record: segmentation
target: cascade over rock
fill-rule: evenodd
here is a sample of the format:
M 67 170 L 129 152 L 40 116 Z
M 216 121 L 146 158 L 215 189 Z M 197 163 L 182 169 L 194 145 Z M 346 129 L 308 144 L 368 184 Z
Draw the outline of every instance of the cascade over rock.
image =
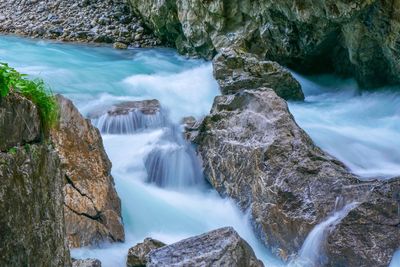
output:
M 395 192 L 399 192 L 398 181 L 390 182 L 360 182 L 355 175 L 351 174 L 343 164 L 314 145 L 310 137 L 297 125 L 289 111 L 286 102 L 271 89 L 265 88 L 256 88 L 256 90 L 243 90 L 239 93 L 216 97 L 211 114 L 205 118 L 199 129 L 199 134 L 195 141 L 198 145 L 198 150 L 204 162 L 205 173 L 211 184 L 222 195 L 234 198 L 243 210 L 250 210 L 254 227 L 263 241 L 284 259 L 293 256 L 298 251 L 312 228 L 327 217 L 331 212 L 347 203 L 355 201 L 363 203 L 348 214 L 329 239 L 327 250 L 330 265 L 339 264 L 345 266 L 387 266 L 393 253 L 400 245 L 397 210 L 398 198 L 394 198 Z M 355 254 L 355 259 L 346 257 Z
M 25 98 L 15 94 L 0 99 L 0 145 L 2 152 L 0 152 L 0 266 L 71 266 L 69 251 L 65 239 L 64 213 L 63 206 L 64 198 L 62 189 L 64 184 L 63 173 L 58 155 L 51 145 L 40 139 L 41 123 L 37 109 L 33 103 Z M 4 131 L 9 131 L 10 135 L 4 136 Z M 14 116 L 12 121 L 9 116 Z
M 66 229 L 68 242 L 70 247 L 78 247 L 96 244 L 103 241 L 108 241 L 113 242 L 120 241 L 124 241 L 124 230 L 121 215 L 121 203 L 114 186 L 114 180 L 110 173 L 111 169 L 111 164 L 105 152 L 101 136 L 98 130 L 93 126 L 89 120 L 84 119 L 70 100 L 58 95 L 57 99 L 60 106 L 60 122 L 57 129 L 52 130 L 51 138 L 61 158 L 62 166 L 66 173 L 66 184 L 64 188 L 65 197 L 64 204 Z
M 175 0 L 130 0 L 133 9 L 156 34 L 165 41 L 172 43 L 183 53 L 189 53 L 211 58 L 223 48 L 232 47 L 276 61 L 291 68 L 305 72 L 335 71 L 340 74 L 354 75 L 363 87 L 376 87 L 400 82 L 400 58 L 398 52 L 400 48 L 400 0 L 387 0 L 315 1 L 308 0 L 300 1 L 280 1 L 264 0 L 260 1 L 240 0 L 229 1 L 217 0 L 205 1 L 195 0 L 191 1 Z
M 241 267 L 243 266 L 256 267 L 260 267 L 264 266 L 262 262 L 257 259 L 252 249 L 245 240 L 242 239 L 234 229 L 229 227 L 219 229 L 197 236 L 182 240 L 176 243 L 153 250 L 147 256 L 147 262 L 146 266 L 207 266 L 205 267 L 220 266 Z
M 108 108 L 106 112 L 102 110 L 97 112 L 93 112 L 88 116 L 93 120 L 93 124 L 99 128 L 102 133 L 109 134 L 132 134 L 138 131 L 153 128 L 162 127 L 167 125 L 167 118 L 158 100 L 152 99 L 153 100 L 132 101 L 128 101 L 116 104 Z

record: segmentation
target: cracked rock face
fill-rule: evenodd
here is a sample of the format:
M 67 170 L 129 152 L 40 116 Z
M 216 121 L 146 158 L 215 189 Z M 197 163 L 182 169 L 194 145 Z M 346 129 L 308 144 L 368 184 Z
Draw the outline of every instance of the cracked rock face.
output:
M 41 130 L 39 115 L 35 106 L 28 100 L 20 96 L 12 94 L 0 100 L 0 131 L 2 135 L 5 130 L 16 130 L 5 139 L 0 135 L 0 143 L 4 152 L 0 152 L 0 266 L 71 266 L 69 252 L 65 239 L 65 232 L 63 202 L 63 191 L 64 179 L 58 155 L 52 147 L 38 139 Z M 15 115 L 14 120 L 10 120 L 9 115 Z
M 304 72 L 334 71 L 340 74 L 354 75 L 363 87 L 376 87 L 400 82 L 400 0 L 354 0 L 346 1 L 328 0 L 324 1 L 306 0 L 289 1 L 285 0 L 276 1 L 270 0 L 255 1 L 247 0 L 234 0 L 230 1 L 216 0 L 205 1 L 195 0 L 191 1 L 179 0 L 130 0 L 135 12 L 141 16 L 148 27 L 152 28 L 159 37 L 173 43 L 182 52 L 211 58 L 223 48 L 232 47 L 240 49 Z
M 199 129 L 199 134 L 195 141 L 198 145 L 198 150 L 204 163 L 205 173 L 211 184 L 222 195 L 234 198 L 243 210 L 250 209 L 254 226 L 261 239 L 278 254 L 286 259 L 298 251 L 312 228 L 331 214 L 338 206 L 354 201 L 363 203 L 350 212 L 328 240 L 326 248 L 330 266 L 387 266 L 393 253 L 400 245 L 399 233 L 398 196 L 399 185 L 398 180 L 387 182 L 360 182 L 357 177 L 349 172 L 344 165 L 315 146 L 309 136 L 297 125 L 289 111 L 286 102 L 275 94 L 272 89 L 258 88 L 254 90 L 244 90 L 237 94 L 216 97 L 211 113 L 203 122 Z
M 111 169 L 111 164 L 105 152 L 99 131 L 91 124 L 89 120 L 84 119 L 78 111 L 73 105 L 71 101 L 61 96 L 56 96 L 60 106 L 60 124 L 58 129 L 52 131 L 51 136 L 53 143 L 61 158 L 62 166 L 66 173 L 66 184 L 64 187 L 65 198 L 64 203 L 67 238 L 70 247 L 77 247 L 93 245 L 103 241 L 108 241 L 113 242 L 120 241 L 124 241 L 124 232 L 121 215 L 121 203 L 114 186 L 114 180 L 110 173 Z
M 198 236 L 192 237 L 164 247 L 151 251 L 147 257 L 148 262 L 146 266 L 152 267 L 159 266 L 203 266 L 207 267 L 218 266 L 241 267 L 243 266 L 254 267 L 264 267 L 263 263 L 257 259 L 252 249 L 245 240 L 242 239 L 234 229 L 230 227 L 226 227 L 209 232 Z

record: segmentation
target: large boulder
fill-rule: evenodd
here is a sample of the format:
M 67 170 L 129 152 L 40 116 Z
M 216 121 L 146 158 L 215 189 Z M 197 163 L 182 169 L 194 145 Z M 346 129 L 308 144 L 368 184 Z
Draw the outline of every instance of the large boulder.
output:
M 151 251 L 162 247 L 166 245 L 162 242 L 151 238 L 147 238 L 141 243 L 140 243 L 129 249 L 128 253 L 127 262 L 127 267 L 139 267 L 146 266 L 147 261 L 146 257 Z
M 4 152 L 0 152 L 0 266 L 71 266 L 69 252 L 65 239 L 64 211 L 63 206 L 64 201 L 63 192 L 64 178 L 58 155 L 48 143 L 38 140 L 41 125 L 37 109 L 29 100 L 17 95 L 10 95 L 0 101 L 0 133 L 9 128 L 15 130 L 6 143 L 0 138 Z M 14 120 L 9 120 L 9 115 L 15 115 Z
M 222 48 L 231 47 L 239 48 L 304 72 L 336 71 L 341 74 L 354 75 L 363 86 L 372 87 L 390 83 L 400 83 L 400 61 L 398 52 L 400 41 L 400 0 L 393 0 L 360 0 L 342 1 L 326 0 L 281 1 L 265 0 L 260 1 L 240 0 L 229 1 L 217 0 L 205 1 L 195 0 L 191 1 L 177 0 L 130 0 L 134 9 L 144 20 L 148 27 L 152 28 L 161 38 L 174 42 L 176 47 L 183 53 L 189 53 L 211 58 Z
M 230 94 L 238 92 L 243 88 L 255 88 L 264 87 L 273 88 L 277 95 L 286 100 L 304 100 L 304 95 L 302 91 L 301 86 L 298 81 L 294 79 L 290 72 L 275 62 L 263 60 L 252 54 L 242 52 L 229 48 L 225 49 L 221 49 L 221 51 L 213 60 L 214 76 L 218 82 L 223 94 Z
M 250 209 L 254 227 L 262 240 L 278 254 L 285 259 L 295 255 L 312 229 L 332 212 L 344 205 L 353 201 L 364 203 L 349 213 L 357 228 L 356 232 L 351 225 L 342 223 L 330 241 L 328 248 L 328 255 L 335 255 L 329 258 L 346 266 L 382 266 L 388 262 L 395 249 L 400 246 L 400 239 L 391 237 L 400 234 L 400 228 L 396 227 L 396 217 L 394 212 L 398 201 L 390 196 L 398 189 L 396 183 L 382 187 L 380 182 L 360 182 L 357 177 L 349 172 L 344 165 L 315 146 L 310 137 L 298 126 L 289 112 L 286 102 L 271 89 L 258 87 L 257 90 L 244 90 L 234 95 L 219 96 L 215 99 L 211 114 L 205 118 L 199 129 L 199 134 L 195 141 L 198 145 L 198 150 L 204 163 L 205 173 L 211 184 L 221 195 L 232 197 L 244 211 Z M 371 248 L 371 240 L 381 240 Z M 347 258 L 347 255 L 357 255 L 356 259 Z M 363 243 L 366 238 L 370 238 L 369 243 Z M 356 260 L 362 265 L 352 265 Z M 384 232 L 390 228 L 391 232 Z M 379 194 L 383 199 L 378 199 Z
M 208 267 L 215 266 L 240 267 L 244 266 L 255 267 L 259 267 L 263 266 L 261 261 L 257 259 L 253 251 L 246 241 L 242 239 L 234 229 L 230 227 L 226 227 L 209 232 L 198 236 L 192 237 L 170 245 L 151 251 L 147 257 L 148 262 L 146 266 L 201 266 Z
M 60 108 L 60 121 L 58 127 L 51 132 L 51 139 L 61 159 L 62 166 L 66 173 L 65 177 L 66 181 L 64 188 L 65 197 L 64 204 L 66 229 L 68 242 L 70 247 L 78 247 L 96 244 L 100 242 L 107 241 L 113 242 L 120 241 L 124 241 L 124 230 L 121 215 L 121 203 L 114 186 L 114 180 L 110 173 L 111 169 L 111 164 L 105 152 L 101 136 L 98 130 L 87 120 L 81 115 L 70 100 L 58 95 L 57 98 Z
M 0 125 L 3 125 L 0 128 L 0 151 L 4 151 L 12 147 L 29 143 L 40 141 L 41 135 L 40 117 L 36 106 L 29 100 L 17 94 L 11 94 L 4 98 L 0 98 Z

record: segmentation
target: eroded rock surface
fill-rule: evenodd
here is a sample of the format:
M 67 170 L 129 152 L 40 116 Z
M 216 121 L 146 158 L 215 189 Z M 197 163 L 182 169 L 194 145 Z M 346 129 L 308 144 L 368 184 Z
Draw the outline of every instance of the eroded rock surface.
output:
M 255 267 L 265 266 L 256 257 L 252 249 L 237 233 L 232 227 L 226 227 L 209 232 L 198 236 L 192 237 L 170 245 L 151 251 L 147 257 L 148 259 L 147 266 L 202 266 L 209 267 L 213 266 L 240 267 L 244 266 Z
M 7 129 L 15 129 L 7 143 L 1 136 L 0 142 L 5 152 L 0 152 L 0 266 L 71 266 L 69 252 L 65 239 L 64 213 L 63 206 L 64 199 L 62 190 L 64 183 L 64 179 L 59 158 L 52 146 L 37 139 L 41 130 L 39 115 L 35 106 L 28 99 L 12 94 L 0 101 L 0 133 Z M 10 120 L 9 115 L 15 115 L 15 120 Z
M 147 262 L 146 256 L 150 253 L 150 251 L 160 248 L 166 245 L 164 243 L 154 239 L 150 238 L 146 238 L 142 243 L 140 243 L 129 249 L 128 253 L 127 262 L 127 267 L 139 267 L 146 266 Z
M 121 215 L 121 203 L 114 186 L 114 180 L 110 173 L 111 169 L 111 164 L 105 152 L 101 136 L 98 130 L 93 126 L 89 120 L 84 119 L 74 106 L 71 101 L 61 96 L 56 96 L 60 107 L 60 123 L 58 128 L 52 131 L 51 136 L 53 143 L 61 158 L 62 166 L 66 173 L 66 184 L 64 188 L 65 198 L 64 204 L 67 236 L 70 247 L 78 247 L 96 244 L 103 241 L 108 241 L 113 242 L 120 241 L 124 241 L 124 232 Z
M 3 125 L 0 128 L 0 151 L 5 151 L 12 147 L 40 141 L 41 135 L 41 131 L 40 118 L 36 106 L 32 104 L 32 102 L 25 98 L 16 94 L 10 94 L 8 97 L 0 98 L 0 125 Z
M 97 259 L 83 259 L 85 260 L 79 259 L 72 259 L 72 267 L 100 267 L 102 266 L 100 261 Z
M 315 146 L 309 136 L 298 126 L 289 112 L 285 101 L 276 95 L 272 89 L 258 88 L 255 90 L 245 90 L 234 95 L 220 96 L 216 98 L 210 115 L 204 119 L 200 132 L 196 140 L 199 152 L 203 159 L 206 175 L 213 186 L 220 194 L 234 198 L 244 210 L 250 209 L 254 226 L 262 240 L 278 254 L 284 258 L 288 258 L 298 252 L 306 237 L 313 227 L 324 219 L 342 203 L 357 201 L 364 203 L 350 213 L 348 218 L 341 223 L 328 246 L 328 255 L 336 254 L 330 258 L 332 264 L 337 262 L 345 266 L 383 266 L 389 262 L 390 257 L 400 244 L 400 239 L 389 236 L 400 231 L 396 223 L 399 217 L 394 212 L 398 201 L 390 196 L 399 189 L 396 183 L 381 187 L 381 182 L 361 182 L 347 170 L 344 165 Z M 381 240 L 371 247 L 371 241 L 366 246 L 363 240 Z M 349 259 L 346 255 L 358 255 L 357 259 Z M 357 226 L 347 225 L 348 220 L 353 221 Z M 361 265 L 352 265 L 356 260 Z M 384 234 L 389 228 L 393 231 Z M 378 200 L 378 194 L 383 198 Z
M 225 1 L 221 0 L 203 1 L 165 0 L 161 1 L 151 0 L 129 0 L 135 12 L 141 16 L 148 27 L 152 28 L 159 37 L 175 45 L 181 52 L 199 55 L 211 58 L 222 48 L 232 47 L 239 48 L 247 52 L 253 53 L 304 72 L 336 71 L 337 73 L 355 76 L 362 86 L 371 87 L 400 82 L 400 59 L 399 55 L 400 37 L 400 0 L 387 0 L 315 1 L 310 0 L 298 1 L 279 1 L 267 0 L 257 1 L 243 0 Z
M 298 81 L 294 79 L 290 72 L 275 62 L 262 60 L 254 55 L 237 51 L 233 49 L 228 48 L 226 49 L 221 49 L 221 51 L 213 60 L 214 76 L 218 82 L 223 94 L 231 94 L 239 92 L 243 88 L 255 88 L 264 87 L 273 88 L 277 95 L 286 100 L 304 100 L 304 95 L 302 91 L 301 86 Z

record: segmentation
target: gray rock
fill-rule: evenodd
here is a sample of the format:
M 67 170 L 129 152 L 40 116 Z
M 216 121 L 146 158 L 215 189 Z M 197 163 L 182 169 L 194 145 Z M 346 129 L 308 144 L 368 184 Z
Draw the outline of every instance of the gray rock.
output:
M 127 262 L 127 267 L 139 267 L 146 266 L 147 262 L 146 256 L 150 253 L 150 251 L 163 247 L 165 244 L 157 240 L 155 240 L 151 238 L 147 238 L 141 243 L 140 243 L 129 249 L 128 253 Z
M 221 90 L 223 94 L 230 94 L 238 92 L 243 88 L 255 88 L 264 87 L 273 88 L 277 95 L 286 100 L 304 100 L 304 95 L 301 89 L 301 85 L 293 77 L 290 72 L 275 62 L 262 60 L 251 54 L 236 51 L 229 48 L 227 49 L 221 49 L 221 52 L 213 59 L 214 75 L 218 82 Z
M 30 145 L 21 143 L 7 152 L 0 152 L 0 266 L 71 266 L 69 252 L 66 242 L 63 205 L 64 199 L 62 188 L 64 184 L 64 174 L 61 169 L 59 157 L 54 149 L 45 141 L 28 138 Z M 16 129 L 14 136 L 15 140 L 23 140 L 28 135 L 18 127 L 14 128 L 19 123 L 25 121 L 26 126 L 40 125 L 40 120 L 36 110 L 30 101 L 16 95 L 11 95 L 0 102 L 0 129 Z M 12 121 L 5 119 L 9 114 L 16 115 Z M 37 129 L 32 132 L 39 133 L 41 129 Z
M 398 201 L 395 192 L 399 192 L 398 181 L 393 183 L 377 182 L 360 182 L 357 177 L 349 172 L 344 165 L 315 146 L 309 136 L 298 126 L 289 112 L 285 101 L 277 96 L 272 89 L 259 88 L 255 90 L 244 90 L 234 95 L 220 96 L 216 98 L 210 115 L 204 119 L 199 135 L 195 140 L 204 163 L 205 173 L 211 184 L 222 195 L 234 198 L 243 210 L 250 210 L 254 227 L 261 238 L 276 254 L 286 259 L 296 254 L 310 231 L 333 211 L 346 203 L 355 201 L 363 203 L 349 214 L 328 240 L 327 251 L 330 266 L 387 266 L 391 255 L 400 245 L 397 209 Z
M 39 114 L 36 106 L 29 100 L 17 94 L 13 94 L 13 93 L 4 98 L 0 98 L 0 125 L 5 125 L 0 128 L 0 151 L 6 151 L 15 146 L 23 145 L 41 140 L 41 130 L 40 126 L 41 124 Z
M 103 0 L 89 1 L 91 0 L 75 1 L 63 0 L 25 1 L 5 0 L 0 2 L 0 32 L 37 37 L 55 39 L 65 41 L 92 42 L 101 43 L 112 43 L 121 36 L 131 36 L 137 34 L 131 27 L 127 27 L 127 23 L 131 23 L 135 25 L 137 29 L 141 29 L 146 32 L 146 36 L 142 35 L 133 40 L 123 40 L 128 45 L 145 47 L 157 45 L 161 43 L 155 36 L 148 32 L 142 27 L 142 23 L 131 14 L 129 6 L 123 1 L 118 0 L 114 1 Z M 13 14 L 8 17 L 1 14 Z M 97 27 L 95 32 L 90 30 Z M 113 31 L 107 31 L 107 29 L 113 29 Z
M 102 266 L 100 261 L 97 259 L 83 259 L 85 260 L 79 259 L 72 259 L 72 267 L 100 267 Z
M 246 266 L 253 267 L 265 266 L 256 257 L 253 251 L 246 241 L 241 238 L 234 229 L 230 227 L 226 227 L 209 232 L 198 236 L 192 237 L 170 245 L 151 251 L 148 255 L 148 262 L 146 266 L 152 267 L 155 266 L 168 266 L 172 267 L 185 266 L 199 266 L 208 267 L 215 266 L 238 267 Z

